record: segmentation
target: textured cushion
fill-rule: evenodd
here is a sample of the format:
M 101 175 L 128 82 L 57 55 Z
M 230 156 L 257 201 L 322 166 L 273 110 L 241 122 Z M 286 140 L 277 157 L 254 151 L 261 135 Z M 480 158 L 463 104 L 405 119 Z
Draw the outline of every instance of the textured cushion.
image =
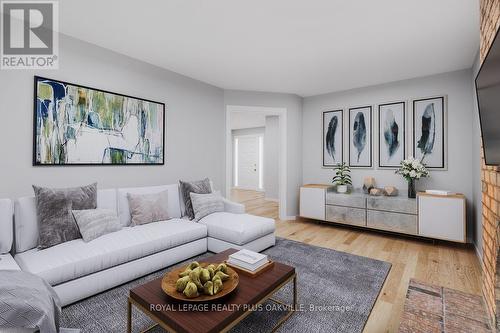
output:
M 167 220 L 133 227 L 127 227 L 116 232 L 104 235 L 88 243 L 80 239 L 60 244 L 50 248 L 42 250 L 34 249 L 15 255 L 15 259 L 23 270 L 36 274 L 47 280 L 52 286 L 138 259 L 203 238 L 207 236 L 206 226 L 178 219 Z
M 15 240 L 15 252 L 18 253 L 37 247 L 38 243 L 38 237 L 39 231 L 36 213 L 36 201 L 34 196 L 18 198 L 15 202 L 15 217 L 14 226 L 15 230 L 14 234 Z M 117 206 L 116 193 L 116 189 L 109 189 L 105 190 L 97 190 L 97 207 L 115 210 Z
M 216 212 L 224 212 L 224 204 L 221 195 L 218 193 L 203 194 L 191 193 L 190 195 L 193 209 L 195 217 L 194 220 L 198 221 L 204 217 Z
M 121 229 L 121 225 L 119 222 L 116 211 L 105 209 L 92 209 L 88 210 L 73 210 L 73 214 L 84 242 L 88 242 L 101 236 Z
M 195 217 L 193 209 L 190 194 L 192 193 L 205 194 L 212 193 L 210 180 L 206 177 L 205 179 L 196 181 L 188 181 L 190 182 L 183 181 L 179 181 L 183 200 L 185 208 L 185 214 L 191 221 Z
M 11 199 L 0 199 L 0 254 L 8 253 L 11 250 L 13 238 L 13 207 Z
M 3 270 L 20 270 L 20 268 L 14 259 L 10 254 L 2 254 L 4 255 L 0 255 L 0 271 Z
M 68 241 L 80 238 L 80 234 L 73 217 L 71 210 L 95 209 L 97 205 L 97 184 L 95 183 L 90 185 L 76 188 L 55 189 L 33 186 L 36 199 L 36 204 L 37 218 L 39 225 L 39 248 L 45 248 L 59 244 Z
M 198 222 L 206 225 L 208 229 L 208 236 L 211 237 L 239 245 L 243 245 L 249 242 L 274 232 L 275 228 L 275 222 L 273 219 L 246 214 L 236 214 L 224 212 L 210 214 L 202 219 Z
M 131 216 L 131 221 L 132 225 L 139 225 L 154 222 L 167 220 L 169 219 L 168 208 L 168 191 L 162 191 L 162 192 L 147 194 L 136 194 L 128 193 L 128 198 Z
M 171 185 L 151 186 L 147 187 L 129 188 L 121 188 L 117 190 L 118 202 L 118 209 L 120 221 L 123 226 L 129 226 L 131 222 L 131 216 L 128 199 L 128 193 L 137 194 L 145 194 L 156 193 L 164 191 L 168 191 L 168 210 L 170 218 L 180 218 L 181 214 L 179 190 L 179 184 L 173 184 Z

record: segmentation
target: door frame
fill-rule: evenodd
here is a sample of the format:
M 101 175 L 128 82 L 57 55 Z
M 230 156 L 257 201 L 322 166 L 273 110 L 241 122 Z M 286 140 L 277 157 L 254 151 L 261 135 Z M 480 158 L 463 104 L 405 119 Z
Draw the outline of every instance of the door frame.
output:
M 255 188 L 249 188 L 240 186 L 236 186 L 235 187 L 234 182 L 236 179 L 235 174 L 236 176 L 236 171 L 234 167 L 234 163 L 235 157 L 233 153 L 232 156 L 233 161 L 231 162 L 232 168 L 232 175 L 231 184 L 230 188 L 243 189 L 256 191 L 261 192 L 265 192 L 265 185 L 261 188 L 259 188 L 260 179 L 259 181 L 260 173 L 264 172 L 263 171 L 260 167 L 260 150 L 258 154 L 259 155 L 258 168 L 259 172 L 258 176 L 257 187 Z M 248 137 L 260 139 L 261 137 L 264 141 L 264 133 L 260 133 L 262 134 L 251 134 L 233 135 L 232 140 L 233 138 L 233 144 L 232 151 L 234 154 L 234 140 L 238 138 L 248 138 Z
M 263 107 L 255 106 L 233 105 L 226 105 L 226 125 L 225 134 L 226 148 L 225 189 L 226 196 L 230 196 L 233 174 L 233 148 L 231 126 L 231 114 L 235 113 L 252 112 L 272 116 L 279 116 L 280 137 L 279 170 L 279 218 L 282 220 L 286 220 L 295 219 L 292 217 L 288 217 L 286 213 L 287 203 L 287 109 L 280 107 Z

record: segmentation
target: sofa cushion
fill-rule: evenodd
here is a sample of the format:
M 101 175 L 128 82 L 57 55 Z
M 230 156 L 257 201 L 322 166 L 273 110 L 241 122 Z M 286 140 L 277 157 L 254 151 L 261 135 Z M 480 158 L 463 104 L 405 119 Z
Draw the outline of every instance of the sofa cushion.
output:
M 128 198 L 129 207 L 131 215 L 131 225 L 140 225 L 160 221 L 164 221 L 170 218 L 168 211 L 168 191 L 161 191 L 163 192 L 148 194 L 137 194 L 129 193 L 127 194 Z
M 194 220 L 197 221 L 213 213 L 218 212 L 224 212 L 224 204 L 221 196 L 219 193 L 199 194 L 191 192 L 190 194 L 193 211 L 195 216 Z
M 7 253 L 11 250 L 13 238 L 13 212 L 12 201 L 9 199 L 0 199 L 0 254 L 3 254 Z
M 239 245 L 243 245 L 254 240 L 274 232 L 275 228 L 275 222 L 273 219 L 246 214 L 235 214 L 224 212 L 209 214 L 198 222 L 205 225 L 206 225 L 208 230 L 208 236 L 214 238 Z
M 120 230 L 122 227 L 118 219 L 116 211 L 107 209 L 91 209 L 87 210 L 73 210 L 72 212 L 84 241 L 87 242 L 91 241 L 103 235 Z
M 179 187 L 176 183 L 171 185 L 153 186 L 146 187 L 128 188 L 121 188 L 117 190 L 118 202 L 118 209 L 120 221 L 123 226 L 129 226 L 131 223 L 131 216 L 127 193 L 137 194 L 150 194 L 157 193 L 168 190 L 168 206 L 167 210 L 170 218 L 181 218 L 181 213 L 180 204 Z
M 203 194 L 207 194 L 212 192 L 212 185 L 211 181 L 207 178 L 202 180 L 192 181 L 179 181 L 183 202 L 185 210 L 185 215 L 191 220 L 195 218 L 195 216 L 192 205 L 190 194 L 192 193 Z
M 15 234 L 15 252 L 17 253 L 29 250 L 37 247 L 39 231 L 36 210 L 36 201 L 34 196 L 18 198 L 15 202 L 15 220 L 14 224 Z M 97 190 L 97 208 L 102 208 L 106 209 L 117 210 L 116 189 L 108 189 L 106 190 Z
M 158 222 L 132 227 L 128 227 L 116 232 L 104 235 L 92 241 L 86 243 L 81 239 L 75 240 L 42 250 L 34 249 L 14 256 L 21 269 L 40 276 L 48 281 L 52 285 L 56 285 L 109 268 L 200 239 L 207 236 L 207 230 L 205 226 L 178 219 Z

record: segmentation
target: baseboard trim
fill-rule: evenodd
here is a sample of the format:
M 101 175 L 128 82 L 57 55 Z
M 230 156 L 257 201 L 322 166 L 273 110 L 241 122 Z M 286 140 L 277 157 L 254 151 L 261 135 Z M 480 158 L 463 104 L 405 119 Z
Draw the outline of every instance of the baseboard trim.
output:
M 296 216 L 285 216 L 285 217 L 280 220 L 296 220 Z

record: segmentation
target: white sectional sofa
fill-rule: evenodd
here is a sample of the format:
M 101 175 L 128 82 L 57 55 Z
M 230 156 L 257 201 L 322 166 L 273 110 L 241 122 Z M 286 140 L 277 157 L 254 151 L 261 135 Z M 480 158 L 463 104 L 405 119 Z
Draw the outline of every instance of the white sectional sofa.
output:
M 71 241 L 42 250 L 37 250 L 38 232 L 35 198 L 30 196 L 15 200 L 14 247 L 14 259 L 22 270 L 39 275 L 50 283 L 60 297 L 63 305 L 69 304 L 200 254 L 210 251 L 219 252 L 231 247 L 236 248 L 247 248 L 256 251 L 261 251 L 275 244 L 275 220 L 245 214 L 243 205 L 224 200 L 225 212 L 211 214 L 198 222 L 189 221 L 181 216 L 184 208 L 180 198 L 179 185 L 174 185 L 98 190 L 98 208 L 115 209 L 123 228 L 119 231 L 105 235 L 87 243 L 80 239 Z M 131 227 L 127 193 L 143 194 L 160 192 L 168 189 L 168 210 L 172 219 L 138 226 Z M 9 241 L 6 236 L 1 244 Z
M 11 199 L 0 199 L 0 270 L 19 270 L 19 267 L 9 252 L 11 251 L 13 239 L 13 222 L 12 218 L 13 214 L 13 205 Z

